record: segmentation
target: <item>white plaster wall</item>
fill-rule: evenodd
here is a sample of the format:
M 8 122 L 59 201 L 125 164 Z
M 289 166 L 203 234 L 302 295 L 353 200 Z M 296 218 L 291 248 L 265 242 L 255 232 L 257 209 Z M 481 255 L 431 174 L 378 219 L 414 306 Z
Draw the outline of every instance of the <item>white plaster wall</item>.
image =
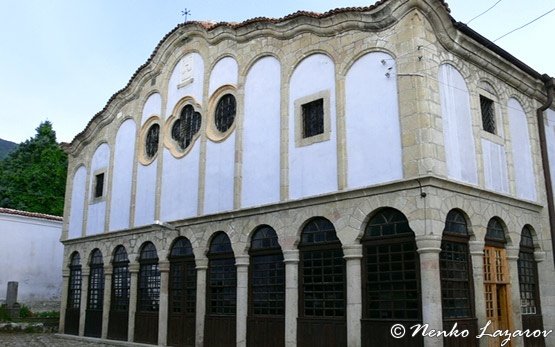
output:
M 61 275 L 63 251 L 63 245 L 59 242 L 62 228 L 62 222 L 13 215 L 0 213 L 0 255 L 0 301 L 5 301 L 6 297 L 7 281 L 18 281 L 18 302 L 30 305 L 47 301 L 60 301 L 62 279 Z
M 483 163 L 484 167 L 485 188 L 499 192 L 508 193 L 509 191 L 508 184 L 506 154 L 504 146 L 482 138 Z
M 201 56 L 197 53 L 190 53 L 181 59 L 179 63 L 175 67 L 171 75 L 168 85 L 168 98 L 166 106 L 166 119 L 170 116 L 179 100 L 186 96 L 190 96 L 200 103 L 202 102 L 204 79 L 204 62 Z M 192 67 L 193 71 L 192 74 L 193 78 L 191 82 L 182 86 L 179 89 L 178 87 L 182 82 L 182 70 L 184 63 L 192 61 L 193 65 Z
M 289 194 L 291 199 L 299 199 L 304 197 L 318 195 L 338 190 L 337 177 L 336 113 L 335 80 L 335 69 L 333 61 L 328 57 L 322 54 L 314 54 L 304 59 L 296 68 L 290 80 L 289 101 Z M 307 146 L 296 147 L 295 140 L 295 100 L 326 90 L 330 93 L 330 120 L 331 132 L 329 140 L 312 144 Z
M 530 200 L 536 200 L 536 193 L 535 178 L 531 153 L 531 148 L 529 134 L 528 124 L 524 110 L 520 103 L 512 97 L 508 102 L 509 123 L 515 174 L 516 192 L 518 197 Z
M 196 216 L 198 212 L 198 193 L 199 171 L 200 140 L 196 140 L 188 154 L 177 160 L 168 150 L 164 149 L 164 163 L 162 181 L 161 206 L 160 217 L 162 221 L 171 221 Z
M 472 118 L 471 114 L 468 88 L 463 77 L 456 68 L 448 64 L 441 64 L 439 72 L 439 84 L 441 104 L 445 150 L 448 178 L 473 184 L 477 184 L 476 154 L 472 129 Z
M 546 119 L 545 124 L 545 128 L 546 142 L 548 150 L 548 155 L 549 163 L 551 178 L 552 183 L 555 183 L 555 110 L 549 109 L 544 112 Z
M 129 119 L 121 124 L 116 137 L 114 153 L 113 173 L 112 180 L 111 207 L 109 231 L 118 230 L 129 228 L 130 223 L 130 214 L 132 187 L 133 166 L 135 155 L 136 124 L 134 120 Z
M 279 61 L 272 57 L 266 57 L 261 59 L 252 66 L 247 76 L 245 87 L 243 134 L 242 179 L 241 206 L 246 207 L 261 205 L 278 202 L 280 198 L 280 111 L 281 67 Z
M 353 64 L 346 76 L 345 89 L 345 100 L 347 167 L 347 184 L 350 189 L 399 179 L 403 178 L 402 153 L 395 61 L 390 55 L 379 52 L 374 52 L 363 56 Z
M 84 166 L 80 166 L 75 173 L 72 182 L 71 204 L 69 216 L 68 235 L 68 239 L 77 238 L 82 236 L 83 228 L 84 209 L 85 205 L 86 183 L 87 170 Z
M 136 182 L 135 207 L 134 226 L 141 226 L 151 224 L 154 222 L 155 210 L 155 202 L 157 170 L 157 161 L 156 159 L 147 166 L 145 166 L 138 162 Z M 154 93 L 146 100 L 142 113 L 142 125 L 152 115 L 161 115 L 161 99 L 160 94 Z
M 89 193 L 93 192 L 95 180 L 95 172 L 99 172 L 96 170 L 104 170 L 105 175 L 104 178 L 104 189 L 105 193 L 101 201 L 93 202 L 92 197 L 92 193 L 89 196 L 86 235 L 92 235 L 102 233 L 105 227 L 106 207 L 106 195 L 108 185 L 108 181 L 111 177 L 108 168 L 110 160 L 110 148 L 107 143 L 102 143 L 96 150 L 92 158 L 90 168 Z
M 234 130 L 226 139 L 221 142 L 213 142 L 208 139 L 206 146 L 205 196 L 204 199 L 204 213 L 209 214 L 233 209 L 234 191 L 235 149 L 236 133 Z M 225 57 L 219 61 L 214 67 L 210 75 L 209 90 L 210 95 L 221 86 L 226 85 L 237 85 L 238 71 L 237 61 L 230 57 Z M 237 117 L 241 116 L 238 112 Z

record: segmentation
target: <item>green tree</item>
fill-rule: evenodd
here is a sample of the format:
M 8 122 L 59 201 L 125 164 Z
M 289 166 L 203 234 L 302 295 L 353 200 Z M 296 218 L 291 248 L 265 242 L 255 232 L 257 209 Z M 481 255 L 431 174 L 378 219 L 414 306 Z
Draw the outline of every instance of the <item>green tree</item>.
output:
M 27 211 L 58 215 L 63 215 L 65 187 L 67 172 L 67 156 L 60 147 L 56 140 L 56 135 L 50 121 L 43 121 L 36 130 L 36 136 L 20 144 L 16 150 L 0 162 L 0 207 L 5 207 Z

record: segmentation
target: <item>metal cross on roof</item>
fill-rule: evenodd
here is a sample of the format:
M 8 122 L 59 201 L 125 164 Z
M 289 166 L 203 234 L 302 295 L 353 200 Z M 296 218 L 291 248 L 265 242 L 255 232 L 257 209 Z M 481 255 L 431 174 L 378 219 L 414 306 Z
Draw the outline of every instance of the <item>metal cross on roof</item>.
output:
M 191 11 L 186 8 L 182 11 L 181 10 L 181 15 L 185 17 L 184 22 L 187 22 L 187 16 L 191 14 Z

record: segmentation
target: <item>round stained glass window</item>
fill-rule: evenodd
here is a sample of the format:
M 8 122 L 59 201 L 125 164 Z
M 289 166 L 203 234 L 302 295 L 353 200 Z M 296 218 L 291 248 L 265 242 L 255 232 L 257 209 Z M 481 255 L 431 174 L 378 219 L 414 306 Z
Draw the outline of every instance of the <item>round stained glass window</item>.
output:
M 233 124 L 236 114 L 236 100 L 234 95 L 230 94 L 224 94 L 219 100 L 216 107 L 214 121 L 215 119 L 215 125 L 217 130 L 223 133 L 230 129 Z
M 186 105 L 182 110 L 180 116 L 173 124 L 171 129 L 171 133 L 172 139 L 176 141 L 180 149 L 183 150 L 187 148 L 192 142 L 194 137 L 198 132 L 201 126 L 201 114 L 195 111 L 192 105 Z
M 148 129 L 145 141 L 145 152 L 146 156 L 148 159 L 152 159 L 156 154 L 158 150 L 159 139 L 160 131 L 160 125 L 158 124 L 154 124 Z

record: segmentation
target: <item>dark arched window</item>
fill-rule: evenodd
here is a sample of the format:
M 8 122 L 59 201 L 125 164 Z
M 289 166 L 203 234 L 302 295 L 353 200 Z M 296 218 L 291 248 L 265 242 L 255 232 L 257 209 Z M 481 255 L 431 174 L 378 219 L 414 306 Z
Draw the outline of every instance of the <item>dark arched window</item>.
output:
M 444 337 L 444 345 L 447 347 L 473 344 L 477 333 L 477 323 L 474 319 L 472 269 L 472 262 L 469 251 L 468 243 L 470 236 L 465 216 L 459 210 L 451 210 L 447 215 L 442 237 L 440 260 L 440 271 L 444 330 L 450 330 L 456 323 L 460 329 L 464 329 L 470 332 L 469 337 Z
M 81 293 L 82 273 L 80 256 L 78 252 L 74 252 L 71 257 L 69 266 L 68 293 L 66 311 L 64 329 L 64 333 L 69 334 L 77 335 L 79 331 L 80 307 Z
M 196 280 L 197 276 L 196 272 L 195 259 L 190 241 L 187 238 L 181 237 L 175 240 L 170 250 L 169 297 L 168 343 L 175 346 L 188 345 L 194 345 L 195 337 Z
M 211 241 L 208 254 L 209 264 L 207 283 L 207 304 L 205 330 L 205 345 L 210 346 L 236 346 L 236 298 L 237 276 L 235 265 L 235 259 L 230 240 L 224 232 L 218 232 Z
M 298 333 L 299 345 L 346 345 L 345 324 L 346 298 L 345 293 L 345 274 L 346 270 L 341 243 L 337 236 L 333 224 L 325 218 L 317 217 L 309 221 L 302 230 L 299 247 L 300 253 L 299 280 L 299 304 Z M 323 341 L 322 334 L 314 336 L 312 327 L 317 321 L 319 325 L 319 330 L 332 332 L 333 340 Z
M 504 229 L 502 223 L 498 218 L 494 217 L 488 223 L 487 227 L 487 231 L 485 239 L 486 243 L 497 246 L 504 247 L 506 241 Z
M 408 220 L 400 211 L 390 208 L 384 208 L 376 213 L 367 224 L 362 240 L 363 250 L 363 274 L 362 278 L 363 300 L 363 344 L 367 346 L 374 346 L 382 343 L 394 345 L 398 344 L 416 346 L 422 344 L 421 337 L 412 339 L 408 337 L 402 341 L 392 340 L 389 330 L 391 326 L 391 321 L 401 322 L 408 327 L 415 323 L 419 323 L 421 319 L 421 308 L 419 258 L 417 251 L 414 233 L 409 226 Z
M 101 252 L 98 248 L 91 252 L 90 267 L 89 284 L 88 288 L 87 305 L 85 325 L 85 336 L 95 337 L 99 337 L 101 336 L 104 289 L 104 270 L 103 257 Z
M 147 241 L 141 248 L 139 260 L 140 265 L 138 283 L 137 311 L 135 321 L 135 342 L 156 344 L 158 336 L 158 319 L 160 288 L 160 275 L 157 251 L 153 243 Z
M 130 281 L 129 262 L 128 255 L 124 246 L 120 245 L 115 250 L 112 261 L 113 272 L 112 277 L 112 284 L 110 310 L 108 329 L 108 339 L 127 340 L 128 334 L 128 316 L 130 292 Z

